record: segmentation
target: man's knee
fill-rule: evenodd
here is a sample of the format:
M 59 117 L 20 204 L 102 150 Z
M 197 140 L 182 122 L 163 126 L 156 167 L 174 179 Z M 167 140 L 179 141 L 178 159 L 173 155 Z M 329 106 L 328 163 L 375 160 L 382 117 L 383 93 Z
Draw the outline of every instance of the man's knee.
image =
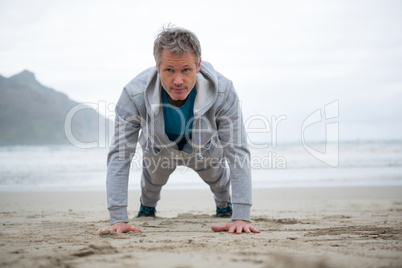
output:
M 212 185 L 225 185 L 229 182 L 230 178 L 230 173 L 229 169 L 224 168 L 220 167 L 217 168 L 211 167 L 208 168 L 201 171 L 197 171 L 198 174 L 207 184 Z

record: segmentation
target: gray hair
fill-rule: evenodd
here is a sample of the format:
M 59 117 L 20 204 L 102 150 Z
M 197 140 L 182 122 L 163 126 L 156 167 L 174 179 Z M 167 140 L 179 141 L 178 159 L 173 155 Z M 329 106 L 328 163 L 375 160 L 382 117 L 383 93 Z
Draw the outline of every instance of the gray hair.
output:
M 163 48 L 170 52 L 179 55 L 183 53 L 189 52 L 193 54 L 196 61 L 197 66 L 201 58 L 201 48 L 200 43 L 196 35 L 190 31 L 183 28 L 177 27 L 173 27 L 167 24 L 157 36 L 154 42 L 154 51 L 153 51 L 156 63 L 159 67 L 160 62 L 160 58 Z

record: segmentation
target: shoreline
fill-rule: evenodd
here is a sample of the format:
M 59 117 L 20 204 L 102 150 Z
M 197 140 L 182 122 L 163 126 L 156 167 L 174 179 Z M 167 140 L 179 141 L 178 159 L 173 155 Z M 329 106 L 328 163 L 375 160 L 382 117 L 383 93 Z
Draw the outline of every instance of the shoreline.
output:
M 365 182 L 357 183 L 352 181 L 348 183 L 337 183 L 324 182 L 307 184 L 299 183 L 286 183 L 282 184 L 272 183 L 273 184 L 267 183 L 262 184 L 258 182 L 253 185 L 253 191 L 266 190 L 288 189 L 292 190 L 303 189 L 315 189 L 319 188 L 326 189 L 351 188 L 359 187 L 360 188 L 384 188 L 402 187 L 402 181 L 398 182 L 394 181 L 389 183 L 369 183 Z M 69 193 L 87 193 L 106 192 L 106 186 L 100 186 L 96 187 L 76 188 L 59 189 L 61 188 L 52 188 L 44 189 L 46 188 L 28 189 L 19 190 L 11 189 L 0 189 L 0 194 L 7 194 L 30 193 L 34 194 L 37 193 L 60 193 L 64 192 Z M 204 182 L 200 181 L 199 185 L 191 187 L 174 185 L 165 185 L 162 191 L 204 191 L 209 189 L 207 185 Z M 128 192 L 139 192 L 140 190 L 139 186 L 131 187 L 129 186 Z
M 376 185 L 372 184 L 364 185 L 352 184 L 350 185 L 344 185 L 328 186 L 317 185 L 289 186 L 281 187 L 283 186 L 253 187 L 253 192 L 264 191 L 274 191 L 278 190 L 293 191 L 307 191 L 316 189 L 329 190 L 331 189 L 337 191 L 343 189 L 352 189 L 356 188 L 369 190 L 375 188 L 377 189 L 390 190 L 393 192 L 398 189 L 402 189 L 402 184 L 380 185 Z M 37 190 L 5 191 L 0 190 L 0 202 L 3 195 L 15 195 L 24 194 L 30 195 L 43 194 L 64 193 L 68 194 L 69 193 L 83 194 L 88 193 L 88 194 L 95 193 L 104 193 L 106 196 L 106 187 L 103 189 L 82 189 L 78 190 L 74 189 L 69 189 L 65 190 L 59 189 L 45 190 L 41 189 Z M 209 191 L 209 187 L 205 184 L 202 184 L 202 187 L 198 188 L 181 188 L 165 187 L 162 189 L 162 193 L 167 191 L 172 192 L 192 191 L 196 192 L 203 191 Z M 135 193 L 140 192 L 140 189 L 129 189 L 128 192 Z M 358 194 L 362 194 L 360 191 Z

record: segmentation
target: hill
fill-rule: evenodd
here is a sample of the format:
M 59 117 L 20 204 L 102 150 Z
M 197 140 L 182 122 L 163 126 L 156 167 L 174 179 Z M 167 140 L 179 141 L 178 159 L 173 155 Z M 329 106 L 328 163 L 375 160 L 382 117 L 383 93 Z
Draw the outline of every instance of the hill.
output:
M 25 69 L 22 73 L 6 78 L 0 75 L 0 145 L 32 145 L 55 144 L 66 144 L 70 143 L 65 134 L 65 122 L 68 112 L 79 103 L 71 100 L 64 94 L 48 87 L 44 86 L 36 80 L 35 75 Z M 99 131 L 98 132 L 99 113 L 86 105 L 85 109 L 81 109 L 73 115 L 71 122 L 71 129 L 73 136 L 77 141 L 85 143 L 98 141 Z M 106 120 L 102 116 L 100 120 Z

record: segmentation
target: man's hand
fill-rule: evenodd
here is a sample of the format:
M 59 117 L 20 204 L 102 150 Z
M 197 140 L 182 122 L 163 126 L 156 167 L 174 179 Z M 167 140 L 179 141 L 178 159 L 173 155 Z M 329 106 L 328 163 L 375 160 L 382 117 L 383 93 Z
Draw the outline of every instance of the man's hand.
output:
M 97 232 L 97 236 L 98 235 L 103 231 L 108 230 L 113 231 L 119 233 L 124 233 L 132 231 L 135 231 L 142 232 L 140 229 L 134 226 L 123 222 L 118 222 L 120 223 L 116 223 L 108 227 L 99 229 Z
M 243 231 L 247 233 L 252 233 L 250 232 L 259 233 L 261 232 L 249 223 L 249 222 L 241 220 L 236 220 L 230 223 L 220 226 L 212 226 L 211 229 L 216 232 L 228 231 L 230 233 L 234 233 L 241 234 Z

